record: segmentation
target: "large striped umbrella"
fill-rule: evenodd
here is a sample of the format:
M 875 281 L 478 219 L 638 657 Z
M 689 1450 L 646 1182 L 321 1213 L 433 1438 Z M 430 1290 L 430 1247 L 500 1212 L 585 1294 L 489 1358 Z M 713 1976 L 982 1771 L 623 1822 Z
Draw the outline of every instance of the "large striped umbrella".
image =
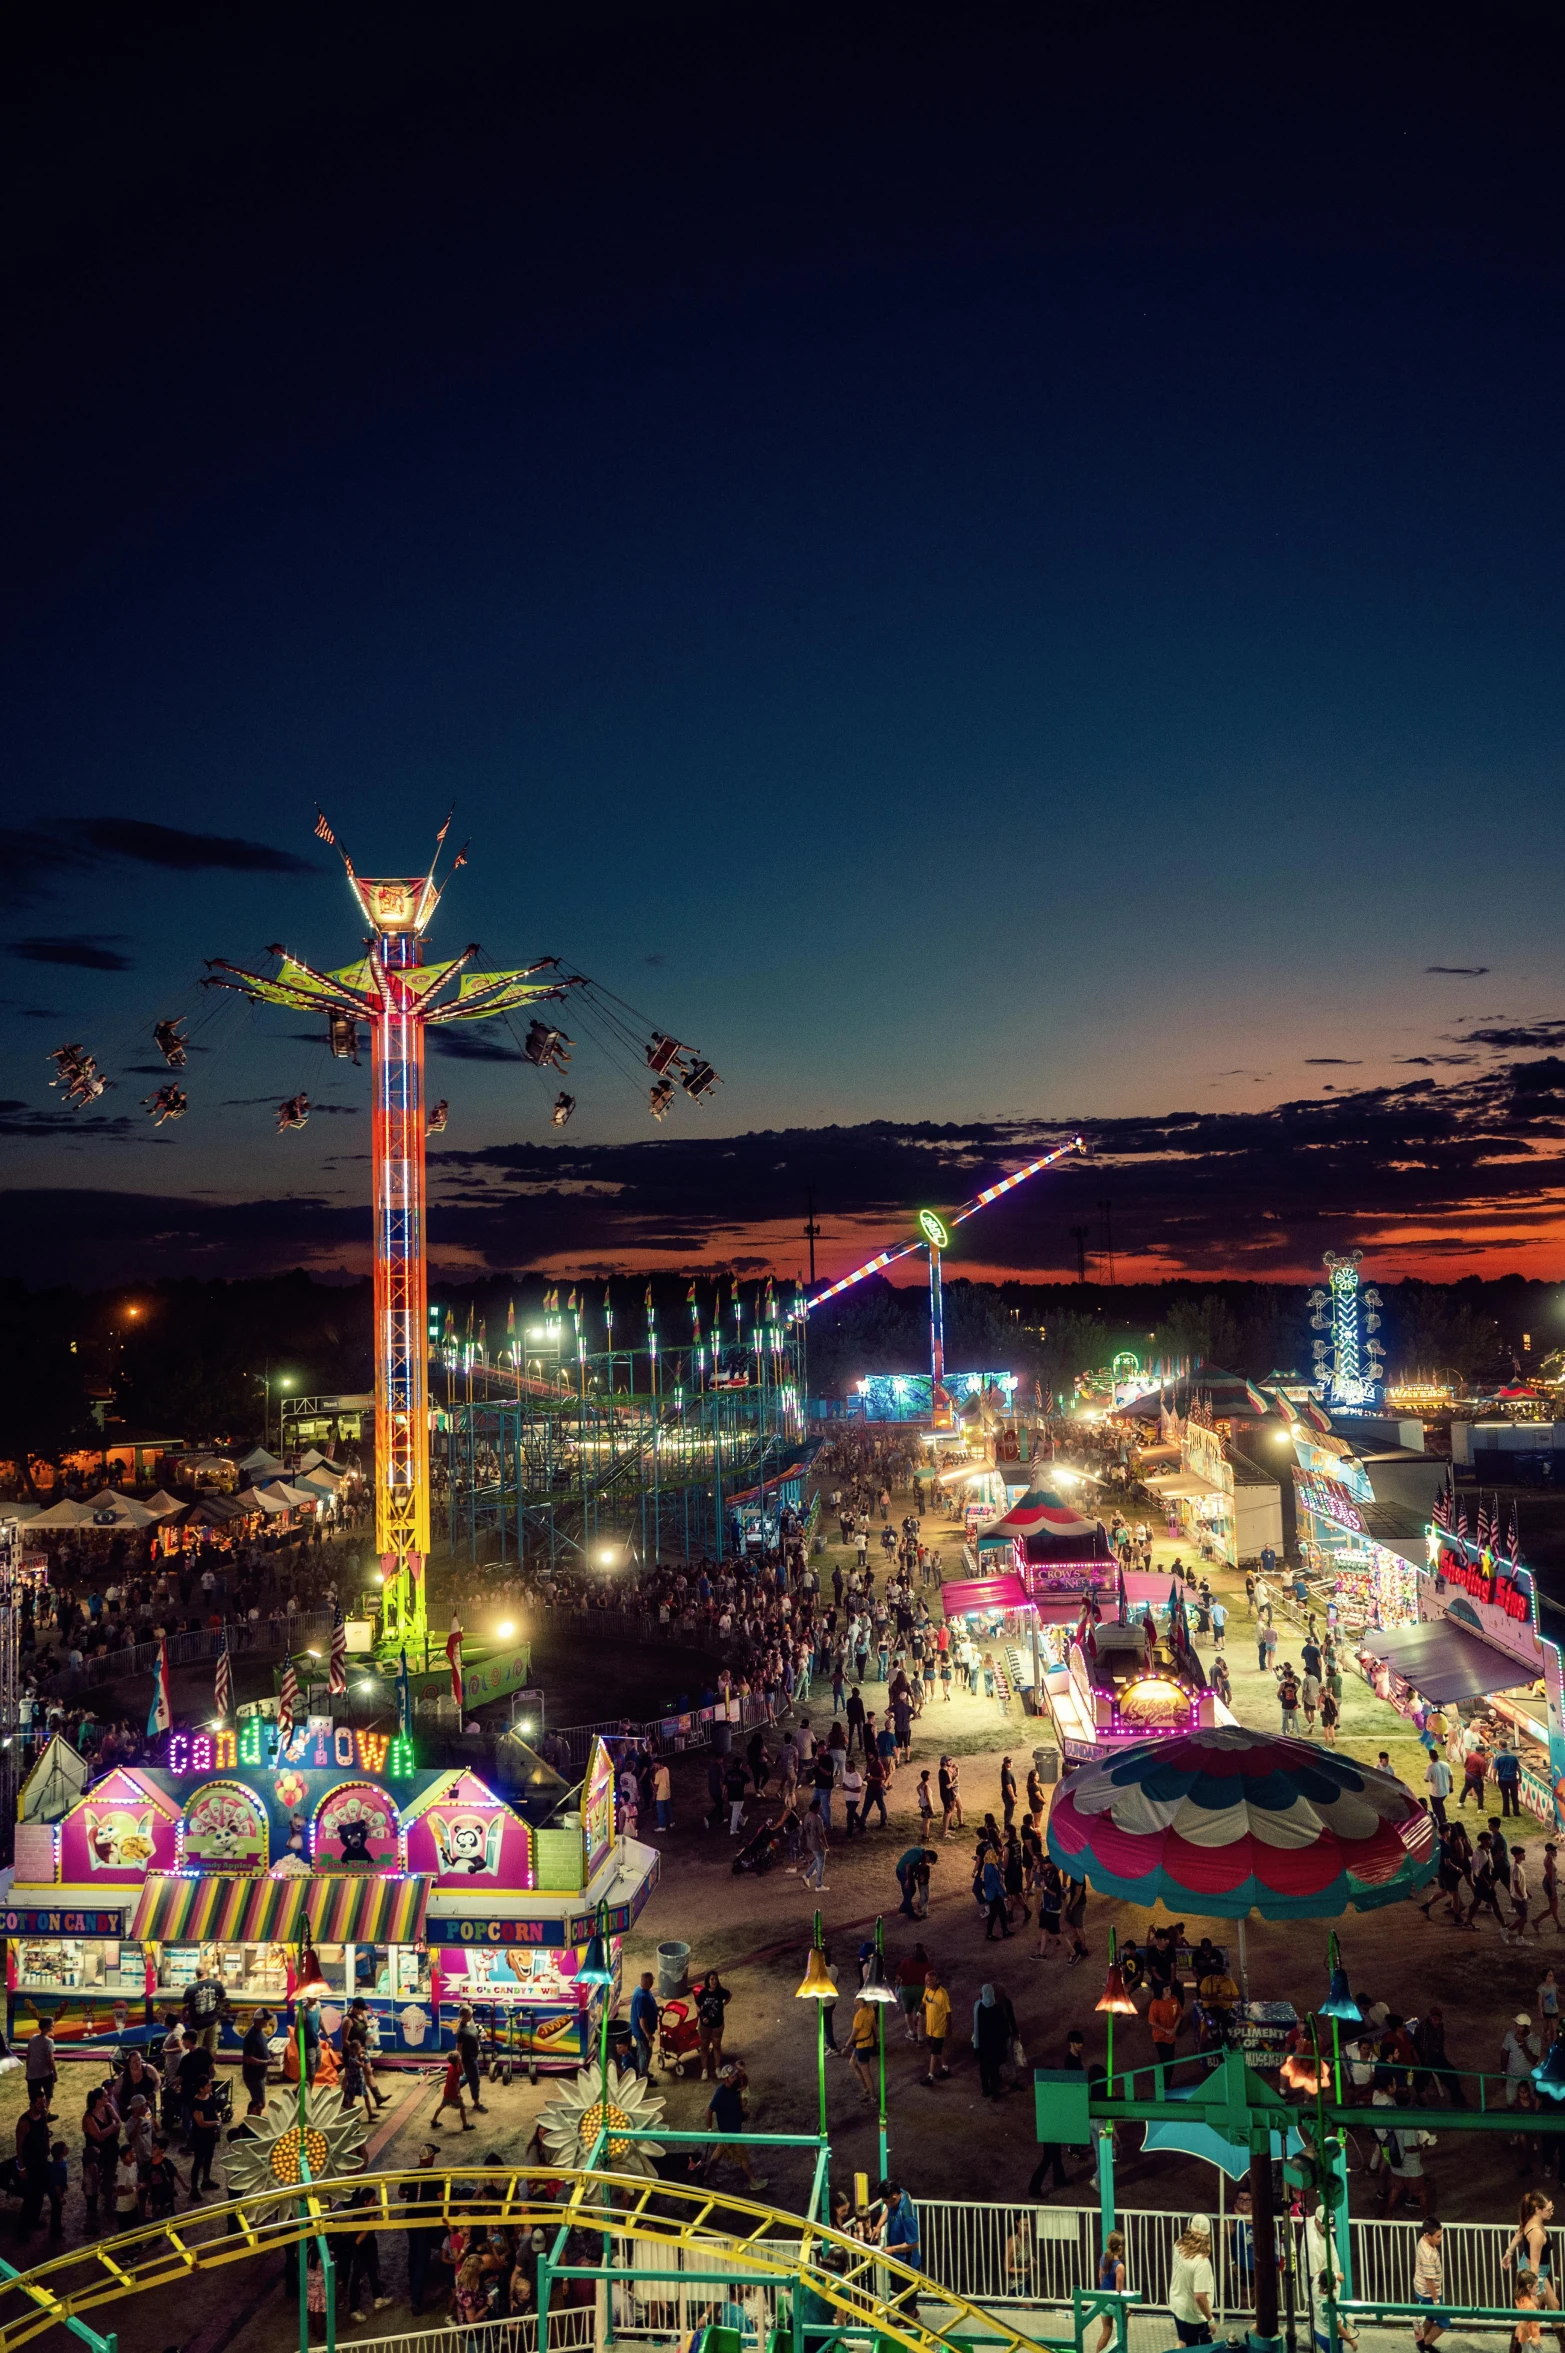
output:
M 1160 1899 L 1173 1911 L 1241 1920 L 1253 1910 L 1268 1919 L 1330 1917 L 1396 1902 L 1434 1875 L 1436 1842 L 1430 1817 L 1405 1784 L 1316 1743 L 1226 1725 L 1141 1744 L 1072 1772 L 1054 1797 L 1048 1824 L 1048 1849 L 1061 1869 L 1106 1894 L 1149 1907 Z

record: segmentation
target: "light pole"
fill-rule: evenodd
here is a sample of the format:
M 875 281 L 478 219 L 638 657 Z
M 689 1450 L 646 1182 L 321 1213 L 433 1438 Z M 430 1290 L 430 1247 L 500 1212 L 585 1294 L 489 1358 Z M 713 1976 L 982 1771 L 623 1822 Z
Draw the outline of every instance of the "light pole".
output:
M 867 1964 L 859 1998 L 874 2006 L 877 2014 L 879 2179 L 886 2179 L 889 2172 L 889 2152 L 886 2093 L 886 2009 L 896 2003 L 896 1993 L 886 1980 L 884 1956 L 883 1917 L 877 1916 L 874 1935 L 874 1950 Z
M 805 1978 L 796 1990 L 796 1999 L 815 2001 L 817 2014 L 817 2068 L 819 2134 L 823 2143 L 828 2136 L 826 2079 L 824 2005 L 837 1999 L 837 1989 L 829 1975 L 823 1941 L 822 1914 L 818 1909 L 814 1915 L 812 1941 Z

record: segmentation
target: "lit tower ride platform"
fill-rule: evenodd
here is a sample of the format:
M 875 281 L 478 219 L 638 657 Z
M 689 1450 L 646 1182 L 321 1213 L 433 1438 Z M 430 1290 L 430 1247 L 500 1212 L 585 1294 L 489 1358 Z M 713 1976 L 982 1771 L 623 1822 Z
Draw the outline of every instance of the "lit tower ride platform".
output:
M 361 961 L 337 970 L 319 973 L 279 946 L 267 951 L 280 961 L 271 976 L 215 960 L 209 984 L 236 990 L 256 1001 L 323 1016 L 333 1054 L 357 1061 L 359 1029 L 368 1026 L 372 1051 L 376 1543 L 384 1576 L 383 1638 L 392 1650 L 425 1644 L 428 1632 L 425 1570 L 430 1546 L 429 1407 L 427 1389 L 427 1282 L 425 1032 L 432 1027 L 499 1016 L 586 985 L 578 976 L 566 976 L 554 960 L 506 971 L 475 970 L 476 945 L 449 960 L 424 962 L 423 936 L 441 897 L 434 864 L 424 878 L 366 879 L 341 852 L 354 901 L 370 929 Z M 324 819 L 317 831 L 336 846 Z

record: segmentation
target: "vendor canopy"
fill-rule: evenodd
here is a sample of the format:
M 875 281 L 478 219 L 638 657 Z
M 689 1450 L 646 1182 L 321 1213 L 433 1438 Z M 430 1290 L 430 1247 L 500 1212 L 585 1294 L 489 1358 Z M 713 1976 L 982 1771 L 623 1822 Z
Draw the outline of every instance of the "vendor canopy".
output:
M 1526 1666 L 1448 1618 L 1385 1630 L 1368 1630 L 1359 1639 L 1359 1650 L 1379 1660 L 1436 1706 L 1478 1698 L 1493 1692 L 1515 1688 L 1531 1680 Z
M 1066 1559 L 1110 1559 L 1112 1555 L 1107 1535 L 1098 1519 L 1085 1516 L 1052 1488 L 1041 1486 L 1030 1488 L 1007 1512 L 978 1531 L 976 1542 L 980 1551 L 1019 1541 L 1026 1563 L 1039 1565 Z
M 423 1936 L 430 1878 L 416 1875 L 381 1878 L 366 1875 L 328 1873 L 279 1879 L 214 1875 L 197 1879 L 173 1874 L 150 1874 L 131 1927 L 133 1940 L 159 1942 L 298 1943 L 306 1926 L 314 1944 L 418 1942 Z
M 1012 1573 L 969 1580 L 945 1582 L 942 1587 L 942 1606 L 946 1618 L 992 1609 L 1009 1610 L 1025 1607 L 1029 1597 L 1020 1578 Z

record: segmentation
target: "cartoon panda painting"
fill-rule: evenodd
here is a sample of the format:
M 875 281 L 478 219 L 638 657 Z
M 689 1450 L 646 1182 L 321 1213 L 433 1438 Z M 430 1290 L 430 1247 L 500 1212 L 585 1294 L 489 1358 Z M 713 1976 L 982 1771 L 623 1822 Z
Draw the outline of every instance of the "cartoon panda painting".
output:
M 503 1824 L 501 1816 L 462 1812 L 434 1813 L 430 1817 L 442 1874 L 466 1876 L 496 1876 L 498 1872 Z

